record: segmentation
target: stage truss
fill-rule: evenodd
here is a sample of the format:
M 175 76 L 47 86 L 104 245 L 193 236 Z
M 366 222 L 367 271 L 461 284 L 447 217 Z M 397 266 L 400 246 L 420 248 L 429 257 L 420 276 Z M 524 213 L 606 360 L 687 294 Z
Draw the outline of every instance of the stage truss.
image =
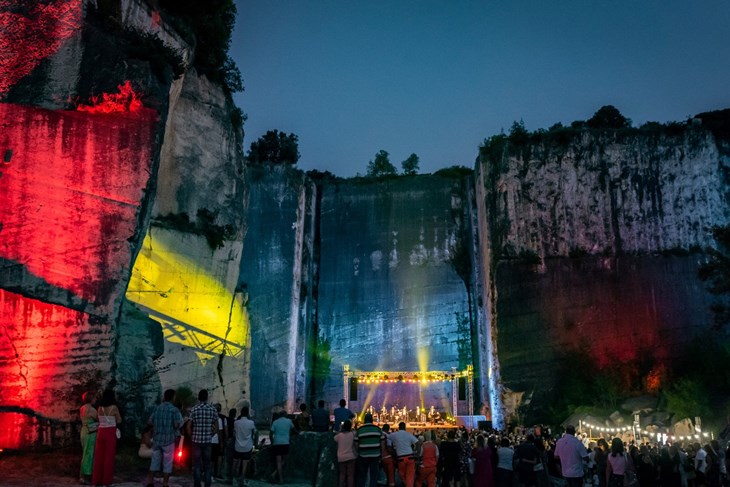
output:
M 349 379 L 357 379 L 358 383 L 370 384 L 389 383 L 409 383 L 426 385 L 438 382 L 452 382 L 452 416 L 458 416 L 458 382 L 461 378 L 466 380 L 466 399 L 468 406 L 468 416 L 472 417 L 474 413 L 473 388 L 473 381 L 474 373 L 472 364 L 467 365 L 465 370 L 459 371 L 454 366 L 450 372 L 445 371 L 352 371 L 347 363 L 343 367 L 343 380 L 344 398 L 349 404 Z

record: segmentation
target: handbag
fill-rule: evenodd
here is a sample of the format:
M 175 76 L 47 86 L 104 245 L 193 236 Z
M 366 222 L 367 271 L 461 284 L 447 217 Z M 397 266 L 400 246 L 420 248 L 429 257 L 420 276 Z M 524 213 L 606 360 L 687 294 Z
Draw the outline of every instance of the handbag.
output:
M 116 428 L 116 437 L 117 439 L 121 439 L 121 432 L 119 428 Z

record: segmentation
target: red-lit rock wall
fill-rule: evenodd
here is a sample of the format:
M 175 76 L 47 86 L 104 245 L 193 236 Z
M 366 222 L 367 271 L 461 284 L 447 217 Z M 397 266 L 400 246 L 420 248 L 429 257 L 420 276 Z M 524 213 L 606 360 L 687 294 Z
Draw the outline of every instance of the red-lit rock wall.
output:
M 143 111 L 136 115 L 100 115 L 68 111 L 54 111 L 1 103 L 0 110 L 3 130 L 0 134 L 0 148 L 10 161 L 2 164 L 0 182 L 0 258 L 23 267 L 28 274 L 40 278 L 48 285 L 69 291 L 72 296 L 92 305 L 96 313 L 108 314 L 112 312 L 110 298 L 124 291 L 131 260 L 129 239 L 135 235 L 136 215 L 150 172 L 154 119 L 151 111 Z M 2 278 L 4 287 L 21 286 L 22 273 Z
M 0 448 L 17 446 L 27 441 L 15 410 L 31 418 L 41 417 L 61 421 L 72 419 L 78 403 L 78 394 L 87 386 L 100 387 L 110 382 L 115 350 L 114 320 L 128 281 L 133 257 L 132 245 L 138 224 L 138 215 L 151 172 L 156 123 L 154 111 L 143 109 L 136 114 L 103 115 L 83 112 L 55 111 L 10 104 L 0 104 L 0 154 L 3 158 L 0 168 L 0 289 L 0 353 L 0 429 L 5 431 Z
M 55 304 L 51 304 L 10 292 L 0 290 L 0 393 L 0 448 L 15 448 L 39 443 L 54 444 L 59 442 L 57 435 L 67 427 L 64 423 L 74 418 L 77 399 L 84 390 L 84 385 L 108 378 L 113 362 L 113 337 L 111 324 L 86 313 Z

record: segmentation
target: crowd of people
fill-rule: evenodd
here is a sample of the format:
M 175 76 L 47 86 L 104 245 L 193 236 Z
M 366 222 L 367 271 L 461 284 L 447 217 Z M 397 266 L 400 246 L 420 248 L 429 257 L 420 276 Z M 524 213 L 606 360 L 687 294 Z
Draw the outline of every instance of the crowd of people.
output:
M 311 413 L 303 403 L 295 416 L 282 411 L 275 414 L 269 428 L 269 443 L 260 441 L 247 401 L 240 405 L 240 414 L 233 408 L 226 417 L 222 414 L 220 405 L 208 403 L 208 391 L 204 389 L 198 393 L 198 403 L 183 415 L 174 404 L 175 390 L 165 390 L 162 403 L 151 414 L 140 445 L 140 456 L 151 460 L 146 487 L 154 487 L 156 475 L 162 477 L 162 486 L 167 487 L 176 454 L 184 449 L 190 454 L 194 487 L 210 486 L 214 478 L 228 484 L 246 485 L 250 461 L 261 448 L 269 448 L 276 466 L 268 481 L 284 484 L 284 471 L 292 434 L 309 431 L 331 435 L 336 454 L 337 487 L 374 487 L 378 485 L 413 487 L 545 487 L 549 486 L 638 487 L 720 487 L 730 485 L 729 471 L 730 447 L 723 442 L 730 438 L 730 425 L 722 442 L 658 444 L 624 442 L 620 437 L 592 439 L 578 436 L 573 426 L 568 425 L 562 435 L 554 436 L 548 428 L 516 429 L 509 432 L 459 428 L 409 428 L 401 421 L 393 432 L 389 423 L 374 423 L 372 413 L 366 413 L 359 418 L 347 408 L 345 400 L 331 414 L 322 400 Z M 112 484 L 118 427 L 122 420 L 112 390 L 106 390 L 96 409 L 89 394 L 85 394 L 80 412 L 82 453 L 81 483 L 105 486 Z

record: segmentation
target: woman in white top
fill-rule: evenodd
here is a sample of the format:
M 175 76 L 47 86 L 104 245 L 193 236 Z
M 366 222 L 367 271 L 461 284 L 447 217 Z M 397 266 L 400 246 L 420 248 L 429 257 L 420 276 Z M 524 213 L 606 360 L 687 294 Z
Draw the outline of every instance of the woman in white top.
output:
M 117 434 L 117 426 L 121 423 L 122 419 L 116 404 L 114 391 L 110 389 L 106 389 L 103 393 L 98 410 L 98 417 L 99 423 L 94 455 L 94 463 L 92 477 L 92 483 L 95 485 L 109 486 L 113 480 L 115 461 Z
M 235 436 L 234 445 L 234 451 L 233 470 L 234 476 L 241 472 L 241 485 L 247 485 L 245 478 L 248 462 L 251 458 L 254 447 L 255 428 L 255 424 L 249 417 L 249 406 L 244 406 L 239 417 L 234 423 L 234 432 Z
M 606 478 L 608 487 L 624 487 L 624 476 L 627 471 L 633 469 L 633 466 L 627 453 L 625 452 L 623 443 L 621 439 L 617 437 L 612 440 L 611 447 L 611 453 L 608 455 L 606 471 Z
M 514 451 L 510 446 L 509 438 L 503 437 L 500 442 L 500 446 L 497 450 L 497 457 L 498 459 L 496 473 L 496 483 L 498 487 L 509 487 L 513 485 L 513 463 Z

